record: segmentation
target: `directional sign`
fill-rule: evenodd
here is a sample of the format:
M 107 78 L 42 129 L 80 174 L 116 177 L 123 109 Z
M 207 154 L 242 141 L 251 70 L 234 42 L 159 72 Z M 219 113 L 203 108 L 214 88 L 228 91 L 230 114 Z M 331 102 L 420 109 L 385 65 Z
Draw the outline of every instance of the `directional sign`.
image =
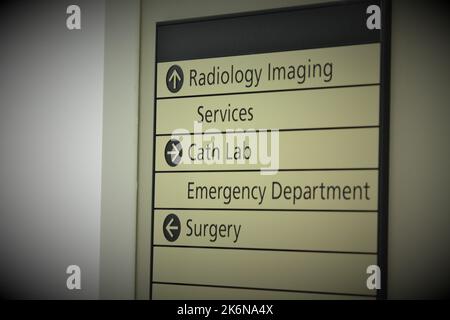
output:
M 384 0 L 349 1 L 193 20 L 157 24 L 155 113 L 152 226 L 151 297 L 159 299 L 354 299 L 386 298 L 387 247 L 386 234 L 387 215 L 389 64 L 389 10 Z M 372 275 L 379 283 L 375 286 L 370 285 L 368 270 L 380 270 L 378 275 Z

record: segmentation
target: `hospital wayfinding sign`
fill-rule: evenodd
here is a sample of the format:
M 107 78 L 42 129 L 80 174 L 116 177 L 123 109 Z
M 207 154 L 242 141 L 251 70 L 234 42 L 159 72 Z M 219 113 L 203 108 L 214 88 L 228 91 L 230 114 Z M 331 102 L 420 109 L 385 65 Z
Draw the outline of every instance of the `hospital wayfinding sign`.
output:
M 388 147 L 389 11 L 384 0 L 336 3 L 189 20 L 157 23 L 154 121 L 154 145 L 151 256 L 151 297 L 155 299 L 214 298 L 280 298 L 307 299 L 384 298 L 386 294 L 386 262 Z M 368 266 L 378 266 L 380 271 L 376 289 L 367 286 Z

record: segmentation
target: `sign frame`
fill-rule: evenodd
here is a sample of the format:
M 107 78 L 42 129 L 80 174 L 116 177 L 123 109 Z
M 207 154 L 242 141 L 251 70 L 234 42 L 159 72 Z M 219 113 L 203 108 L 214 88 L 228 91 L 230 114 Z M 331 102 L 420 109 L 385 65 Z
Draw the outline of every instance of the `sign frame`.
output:
M 388 270 L 388 233 L 389 179 L 389 148 L 390 98 L 390 62 L 391 40 L 391 0 L 379 0 L 381 11 L 382 26 L 380 32 L 380 45 L 381 49 L 380 56 L 379 124 L 378 199 L 377 254 L 377 263 L 381 271 L 381 288 L 377 290 L 376 299 L 387 299 Z M 150 274 L 150 282 L 149 291 L 150 299 L 153 299 L 153 287 L 154 241 L 154 232 L 155 198 L 156 149 L 157 99 L 158 52 L 158 31 L 160 27 L 196 22 L 205 22 L 209 21 L 257 16 L 319 8 L 335 8 L 357 3 L 373 3 L 373 1 L 365 0 L 345 0 L 280 8 L 211 16 L 159 22 L 156 23 L 154 78 L 153 125 L 152 184 L 151 215 Z

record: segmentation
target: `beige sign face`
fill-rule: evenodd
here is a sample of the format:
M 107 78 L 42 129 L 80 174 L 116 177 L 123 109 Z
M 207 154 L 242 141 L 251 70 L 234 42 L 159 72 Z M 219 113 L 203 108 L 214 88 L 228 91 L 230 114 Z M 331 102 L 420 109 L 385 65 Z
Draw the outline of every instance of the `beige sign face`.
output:
M 379 246 L 380 160 L 380 72 L 381 50 L 380 43 L 365 43 L 296 50 L 162 62 L 157 63 L 155 112 L 154 197 L 152 253 L 152 297 L 156 299 L 339 299 L 354 298 L 373 299 L 378 293 L 367 286 L 367 268 L 378 263 Z

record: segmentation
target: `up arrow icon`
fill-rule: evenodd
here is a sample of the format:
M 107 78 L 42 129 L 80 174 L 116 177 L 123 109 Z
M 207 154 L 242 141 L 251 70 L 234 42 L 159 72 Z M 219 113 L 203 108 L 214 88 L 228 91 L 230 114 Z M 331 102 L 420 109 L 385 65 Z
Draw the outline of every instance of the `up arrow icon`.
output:
M 176 69 L 174 69 L 172 73 L 172 74 L 169 79 L 172 83 L 172 88 L 175 90 L 177 88 L 177 84 L 180 79 L 181 81 L 181 78 L 178 73 Z
M 181 88 L 183 84 L 183 79 L 184 77 L 182 69 L 177 65 L 172 65 L 169 69 L 166 76 L 166 83 L 167 87 L 170 92 L 174 93 L 178 92 Z

